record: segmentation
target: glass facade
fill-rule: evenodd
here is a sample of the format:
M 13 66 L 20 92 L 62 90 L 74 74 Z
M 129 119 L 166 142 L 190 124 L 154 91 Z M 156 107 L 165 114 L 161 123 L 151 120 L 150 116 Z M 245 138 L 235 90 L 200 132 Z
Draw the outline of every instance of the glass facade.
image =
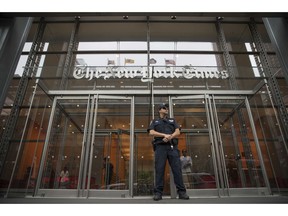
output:
M 170 104 L 170 116 L 175 117 L 181 128 L 179 150 L 186 149 L 193 161 L 192 172 L 183 174 L 189 196 L 228 196 L 285 194 L 288 187 L 288 170 L 287 131 L 279 107 L 284 106 L 287 113 L 288 97 L 287 81 L 262 21 L 252 22 L 249 17 L 228 17 L 220 21 L 212 17 L 181 17 L 177 20 L 156 16 L 129 16 L 129 20 L 123 20 L 122 16 L 92 17 L 35 17 L 17 66 L 0 116 L 1 154 L 0 193 L 5 197 L 43 196 L 48 197 L 125 197 L 152 196 L 154 181 L 154 155 L 150 136 L 146 133 L 150 121 L 158 116 L 156 106 L 162 102 Z M 165 174 L 165 184 L 164 195 L 173 197 L 176 193 L 167 163 Z M 261 40 L 256 42 L 251 26 L 255 27 Z M 274 100 L 280 95 L 283 101 Z M 263 54 L 268 63 L 263 64 Z M 271 75 L 276 80 L 271 84 Z M 277 91 L 270 91 L 277 85 Z M 264 46 L 264 52 L 258 49 Z

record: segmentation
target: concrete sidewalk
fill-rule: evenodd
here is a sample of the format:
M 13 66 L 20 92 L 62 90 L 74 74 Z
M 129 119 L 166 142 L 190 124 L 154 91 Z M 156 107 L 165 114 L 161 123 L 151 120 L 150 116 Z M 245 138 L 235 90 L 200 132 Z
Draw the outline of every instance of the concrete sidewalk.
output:
M 162 200 L 158 201 L 153 201 L 152 197 L 116 198 L 87 198 L 89 199 L 83 198 L 46 198 L 41 197 L 21 198 L 0 198 L 0 204 L 288 204 L 288 196 L 277 196 L 255 197 L 209 197 L 202 198 L 204 197 L 192 197 L 188 200 L 171 199 L 168 195 L 167 197 L 164 196 Z

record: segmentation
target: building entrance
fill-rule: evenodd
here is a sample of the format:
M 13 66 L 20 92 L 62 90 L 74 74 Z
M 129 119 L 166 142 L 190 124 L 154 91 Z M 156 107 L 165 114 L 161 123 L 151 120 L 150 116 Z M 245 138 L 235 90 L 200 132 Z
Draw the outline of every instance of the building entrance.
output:
M 142 103 L 145 99 L 138 97 L 135 103 L 135 96 L 122 96 L 100 95 L 93 94 L 86 96 L 55 96 L 53 104 L 41 160 L 38 171 L 38 177 L 34 192 L 34 196 L 83 197 L 89 198 L 102 197 L 152 196 L 154 181 L 154 156 L 151 144 L 152 139 L 147 132 L 147 117 L 145 107 L 150 107 L 149 103 Z M 191 170 L 183 172 L 184 183 L 190 196 L 223 196 L 247 194 L 270 194 L 266 171 L 258 141 L 256 130 L 247 96 L 225 96 L 209 94 L 198 95 L 172 96 L 166 97 L 170 107 L 170 115 L 176 119 L 181 128 L 181 134 L 179 138 L 179 145 L 180 155 L 184 149 L 192 160 Z M 164 195 L 174 197 L 176 192 L 167 164 L 165 175 L 165 184 Z M 164 98 L 155 97 L 156 101 Z M 140 121 L 142 128 L 137 125 Z

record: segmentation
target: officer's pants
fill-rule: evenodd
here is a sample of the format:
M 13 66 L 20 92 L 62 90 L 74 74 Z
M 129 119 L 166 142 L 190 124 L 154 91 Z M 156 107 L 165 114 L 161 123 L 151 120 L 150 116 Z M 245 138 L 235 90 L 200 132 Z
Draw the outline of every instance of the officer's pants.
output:
M 183 179 L 182 175 L 180 157 L 178 148 L 174 145 L 173 150 L 170 145 L 166 144 L 158 144 L 156 145 L 155 154 L 155 175 L 156 175 L 154 191 L 155 195 L 157 193 L 162 195 L 164 187 L 164 179 L 165 167 L 167 159 L 170 165 L 171 169 L 173 173 L 175 186 L 176 186 L 178 194 L 181 193 L 185 193 L 186 189 L 183 183 Z

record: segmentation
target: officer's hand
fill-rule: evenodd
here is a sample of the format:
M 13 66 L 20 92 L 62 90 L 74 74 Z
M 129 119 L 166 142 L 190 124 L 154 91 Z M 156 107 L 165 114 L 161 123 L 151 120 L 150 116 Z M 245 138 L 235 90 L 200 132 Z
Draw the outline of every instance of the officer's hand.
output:
M 169 134 L 168 135 L 166 134 L 163 139 L 164 142 L 166 142 L 170 141 L 172 136 Z

